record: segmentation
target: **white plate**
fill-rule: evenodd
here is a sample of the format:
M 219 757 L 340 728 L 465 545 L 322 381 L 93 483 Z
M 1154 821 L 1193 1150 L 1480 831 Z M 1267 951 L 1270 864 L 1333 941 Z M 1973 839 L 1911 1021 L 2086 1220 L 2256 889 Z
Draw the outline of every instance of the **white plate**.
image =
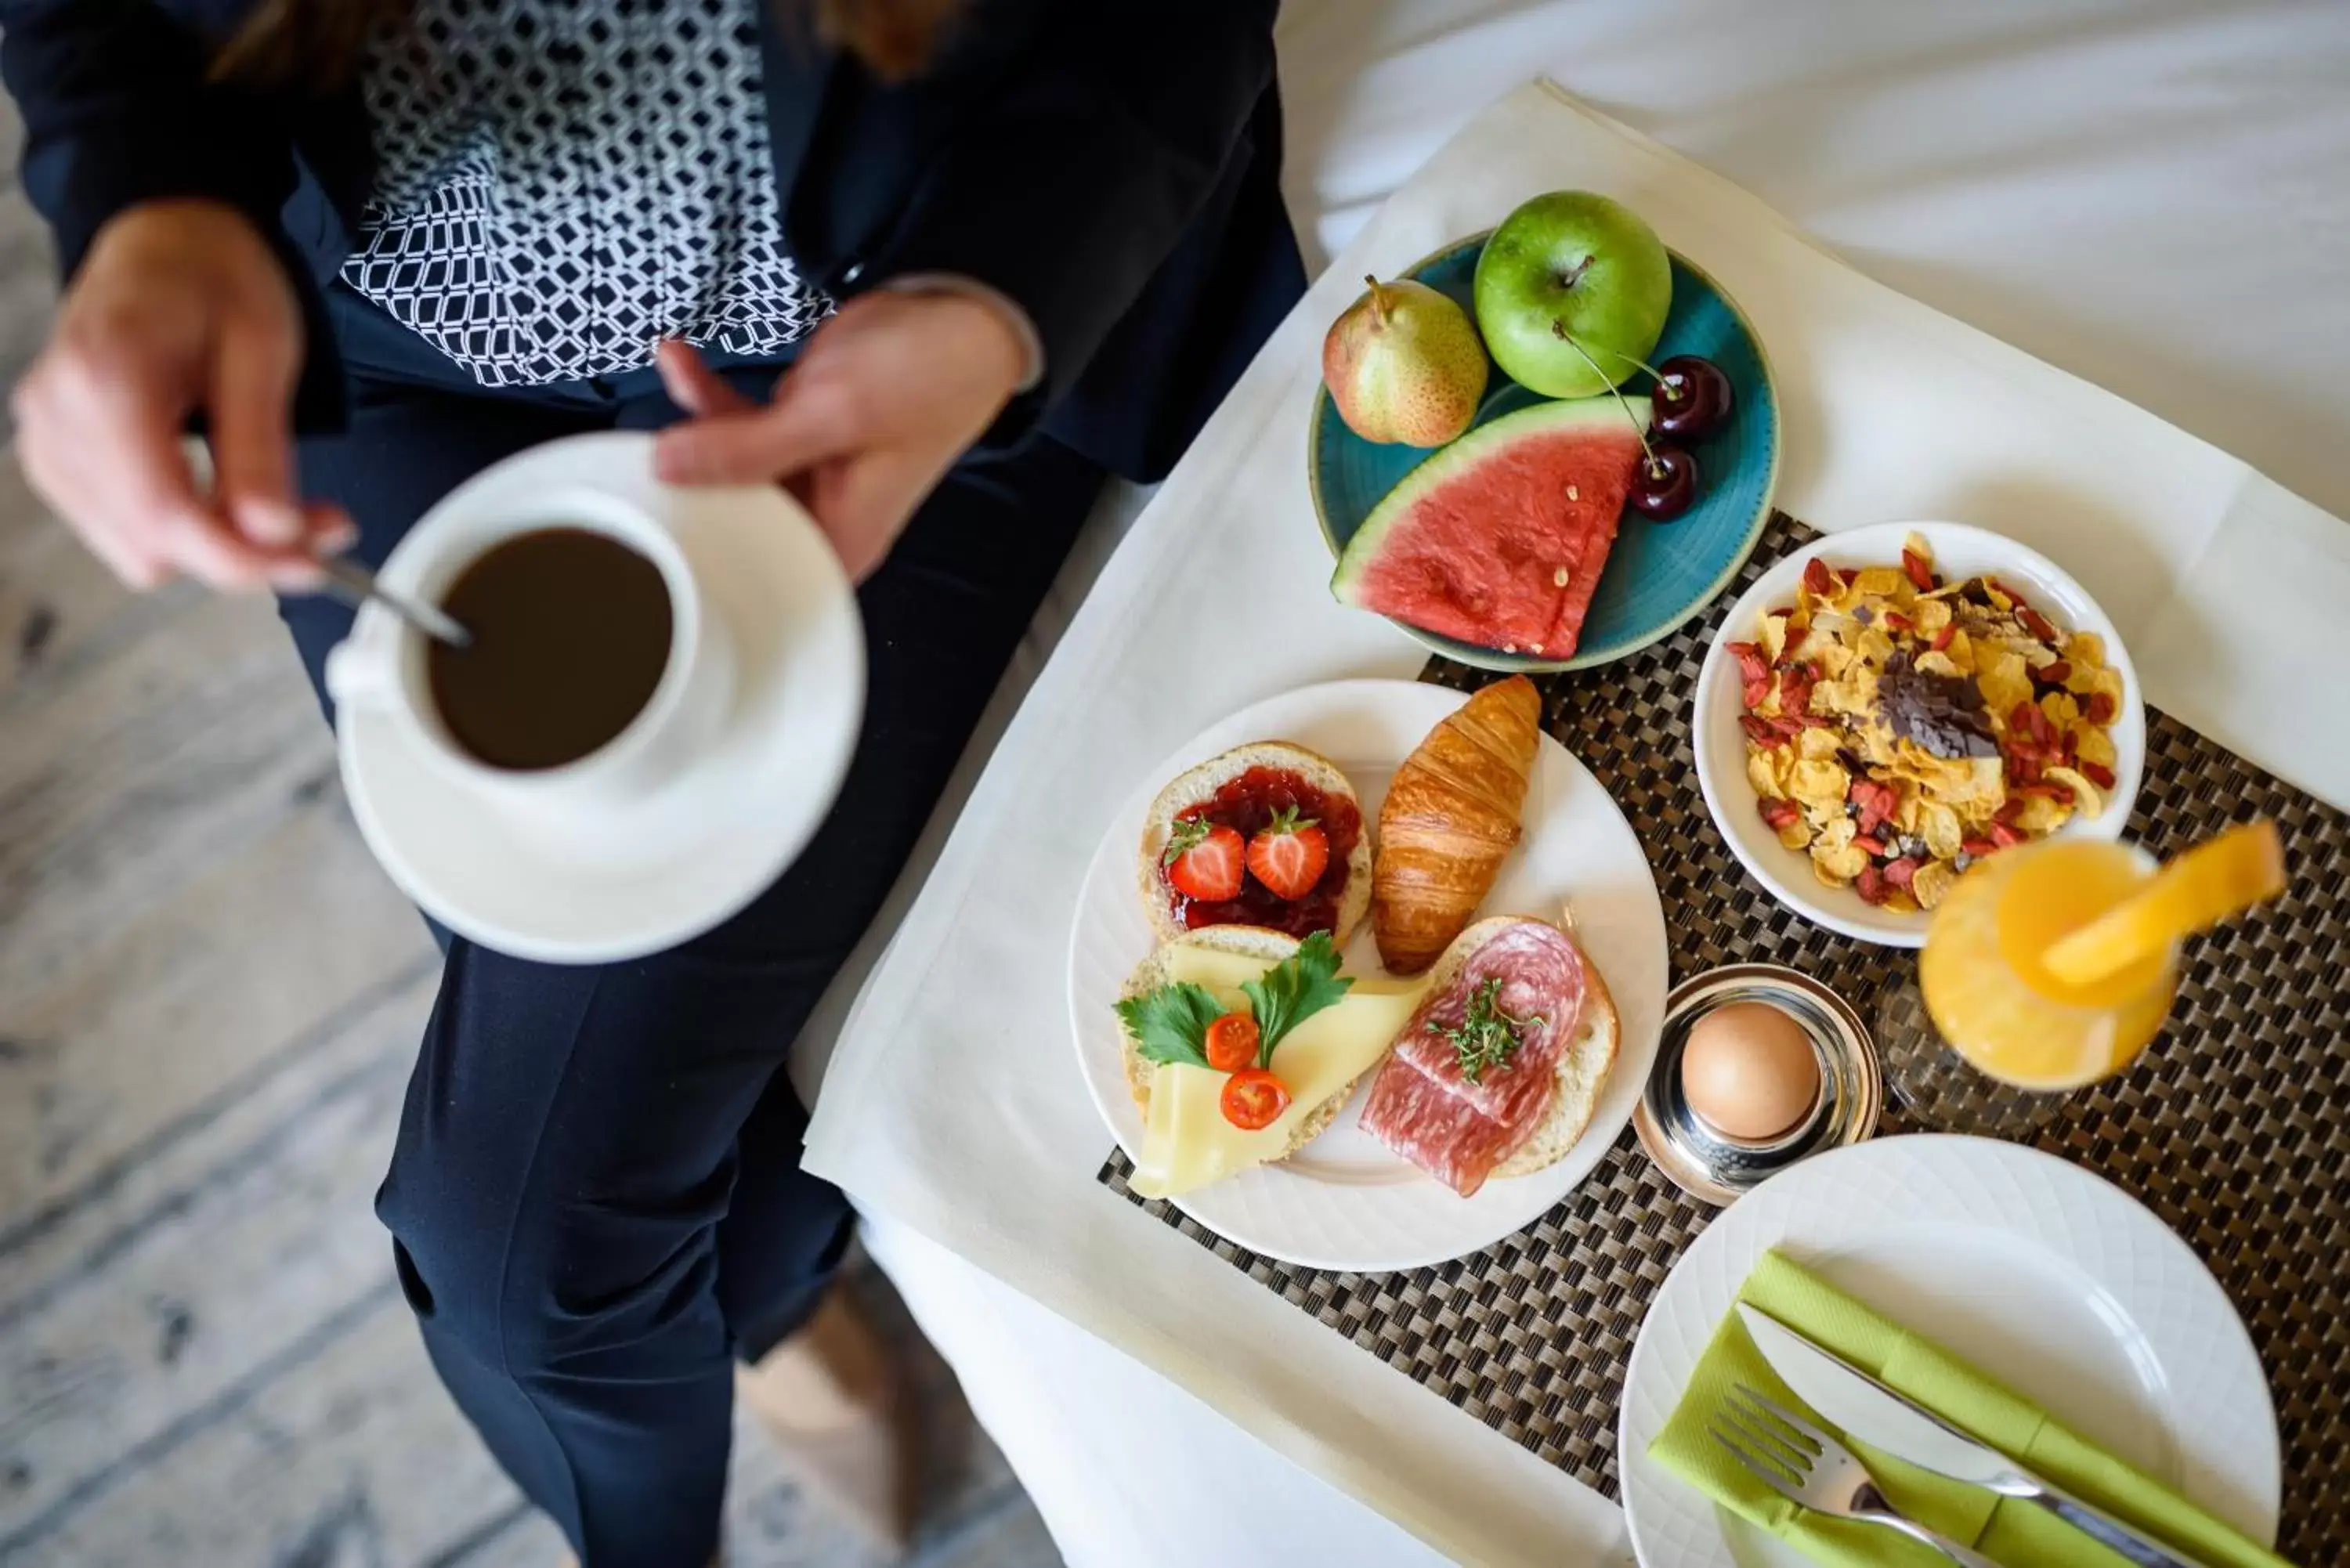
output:
M 1762 611 L 1791 600 L 1805 566 L 1815 557 L 1839 567 L 1898 565 L 1903 539 L 1914 531 L 1932 546 L 1938 569 L 1947 578 L 1989 574 L 2012 583 L 2064 629 L 2095 633 L 2105 640 L 2107 664 L 2121 675 L 2125 696 L 2111 733 L 2116 749 L 2116 784 L 2097 818 L 2073 818 L 2060 833 L 2115 840 L 2124 832 L 2141 780 L 2146 751 L 2145 719 L 2138 675 L 2111 621 L 2080 586 L 2049 559 L 2004 536 L 1963 524 L 1929 522 L 1876 524 L 1826 536 L 1777 562 L 1732 605 L 1700 670 L 1691 725 L 1699 781 L 1709 812 L 1734 855 L 1773 897 L 1814 922 L 1856 939 L 1891 946 L 1922 947 L 1929 917 L 1923 913 L 1898 913 L 1869 906 L 1852 888 L 1833 889 L 1816 880 L 1806 855 L 1785 849 L 1757 814 L 1755 791 L 1746 775 L 1740 691 L 1728 642 L 1752 640 Z
M 1777 1246 L 1834 1283 L 2033 1397 L 2054 1416 L 2264 1543 L 2275 1539 L 2281 1488 L 2279 1438 L 2267 1385 L 2248 1335 L 2224 1293 L 2192 1251 L 2145 1208 L 2101 1179 L 2053 1156 L 2017 1145 L 1970 1137 L 1912 1136 L 1877 1140 L 1814 1157 L 1764 1183 L 1717 1218 L 1683 1255 L 1657 1294 L 1633 1348 L 1619 1417 L 1619 1477 L 1635 1550 L 1644 1568 L 1799 1568 L 1810 1561 L 1718 1507 L 1646 1457 L 1746 1275 L 1765 1251 Z
M 710 611 L 724 621 L 734 646 L 736 688 L 729 720 L 703 753 L 670 784 L 617 811 L 608 831 L 614 843 L 660 843 L 663 852 L 619 865 L 594 854 L 563 854 L 530 841 L 430 760 L 402 727 L 383 713 L 348 705 L 339 722 L 340 773 L 364 838 L 393 880 L 420 907 L 456 932 L 505 953 L 548 962 L 608 962 L 664 950 L 701 933 L 735 913 L 780 876 L 826 816 L 852 756 L 863 709 L 864 640 L 855 599 L 833 551 L 799 506 L 777 488 L 683 489 L 653 479 L 650 437 L 626 432 L 570 439 L 525 452 L 475 476 L 435 508 L 499 504 L 499 496 L 584 488 L 619 497 L 665 526 L 691 564 Z M 381 577 L 403 588 L 405 565 L 396 551 Z
M 1655 1054 L 1669 975 L 1665 930 L 1656 884 L 1637 837 L 1600 784 L 1552 738 L 1543 737 L 1527 795 L 1524 839 L 1504 865 L 1481 913 L 1523 913 L 1557 919 L 1562 905 L 1572 905 L 1577 938 L 1605 977 L 1622 1018 L 1618 1056 L 1590 1127 L 1563 1160 L 1530 1177 L 1493 1179 L 1466 1200 L 1388 1150 L 1357 1125 L 1368 1081 L 1321 1137 L 1280 1166 L 1259 1168 L 1173 1200 L 1207 1229 L 1265 1256 L 1315 1268 L 1374 1272 L 1438 1263 L 1477 1251 L 1544 1214 L 1595 1166 L 1628 1119 Z M 1158 766 L 1122 806 L 1092 861 L 1078 902 L 1070 953 L 1070 1005 L 1078 1060 L 1097 1108 L 1129 1158 L 1139 1150 L 1143 1127 L 1122 1073 L 1119 1026 L 1112 1008 L 1128 974 L 1155 945 L 1136 887 L 1135 862 L 1149 804 L 1169 778 L 1229 748 L 1255 740 L 1284 739 L 1327 755 L 1350 779 L 1370 826 L 1397 768 L 1434 726 L 1466 701 L 1461 693 L 1423 682 L 1361 680 L 1309 687 L 1266 701 L 1214 725 Z M 1383 974 L 1367 919 L 1345 955 L 1347 973 Z

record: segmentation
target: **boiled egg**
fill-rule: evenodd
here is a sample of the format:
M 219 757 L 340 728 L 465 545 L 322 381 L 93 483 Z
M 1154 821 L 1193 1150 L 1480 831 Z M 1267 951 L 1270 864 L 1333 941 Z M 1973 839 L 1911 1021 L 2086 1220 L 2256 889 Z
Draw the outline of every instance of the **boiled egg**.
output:
M 1703 1015 L 1690 1026 L 1679 1064 L 1683 1092 L 1691 1112 L 1713 1130 L 1728 1138 L 1747 1142 L 1765 1141 L 1789 1132 L 1812 1110 L 1822 1085 L 1817 1056 L 1806 1029 L 1788 1013 L 1766 1002 L 1730 1002 Z

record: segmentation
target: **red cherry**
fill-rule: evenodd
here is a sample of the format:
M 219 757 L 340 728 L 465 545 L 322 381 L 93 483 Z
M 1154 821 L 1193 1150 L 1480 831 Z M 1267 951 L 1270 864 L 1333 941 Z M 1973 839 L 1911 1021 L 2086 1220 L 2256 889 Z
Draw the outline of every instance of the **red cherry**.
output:
M 1713 362 L 1694 355 L 1672 357 L 1657 367 L 1657 381 L 1651 391 L 1655 432 L 1680 441 L 1699 441 L 1713 435 L 1729 421 L 1734 404 L 1734 392 L 1728 376 Z
M 1677 519 L 1688 511 L 1697 499 L 1700 475 L 1696 461 L 1690 453 L 1678 448 L 1659 445 L 1639 461 L 1628 498 L 1630 505 L 1651 521 L 1662 523 Z

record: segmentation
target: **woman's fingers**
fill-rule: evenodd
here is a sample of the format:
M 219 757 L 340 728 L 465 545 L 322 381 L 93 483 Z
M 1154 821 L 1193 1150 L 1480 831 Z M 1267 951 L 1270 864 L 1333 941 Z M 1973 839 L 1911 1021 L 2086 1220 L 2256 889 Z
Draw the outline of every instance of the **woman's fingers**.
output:
M 864 453 L 827 467 L 809 497 L 811 514 L 833 545 L 851 580 L 861 583 L 883 564 L 907 519 L 940 476 L 926 465 L 898 452 Z
M 349 550 L 358 544 L 360 536 L 357 524 L 341 506 L 328 503 L 305 503 L 300 509 L 306 548 L 315 556 L 336 556 Z
M 743 484 L 781 483 L 819 462 L 852 449 L 855 436 L 833 398 L 791 396 L 787 389 L 774 404 L 694 419 L 664 431 L 656 438 L 656 472 L 666 482 L 682 484 Z
M 250 542 L 267 550 L 283 550 L 303 542 L 302 514 L 295 498 L 290 411 L 299 361 L 296 344 L 271 324 L 248 317 L 232 317 L 224 326 L 215 354 L 207 411 L 218 508 Z
M 698 417 L 749 410 L 757 405 L 712 371 L 693 347 L 679 339 L 663 339 L 655 346 L 655 362 L 667 394 L 691 416 Z

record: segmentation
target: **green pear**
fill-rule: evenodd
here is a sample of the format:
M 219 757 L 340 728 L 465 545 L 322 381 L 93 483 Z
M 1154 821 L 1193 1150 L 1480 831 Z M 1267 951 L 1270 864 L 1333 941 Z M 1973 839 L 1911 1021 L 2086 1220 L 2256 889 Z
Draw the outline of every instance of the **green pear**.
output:
M 1488 362 L 1475 327 L 1463 308 L 1439 290 L 1408 278 L 1385 284 L 1367 276 L 1367 291 L 1332 324 L 1324 344 L 1324 379 L 1341 417 L 1352 431 L 1372 442 L 1436 448 L 1461 435 L 1471 424 L 1487 381 Z

